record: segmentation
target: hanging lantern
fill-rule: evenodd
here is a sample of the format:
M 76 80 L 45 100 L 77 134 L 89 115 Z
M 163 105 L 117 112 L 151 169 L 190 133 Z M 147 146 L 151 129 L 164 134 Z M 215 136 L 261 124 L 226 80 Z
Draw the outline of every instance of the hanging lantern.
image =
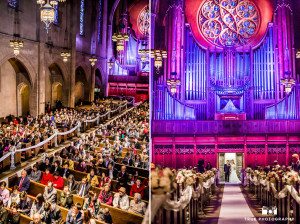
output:
M 97 61 L 97 57 L 96 59 L 93 55 L 93 57 L 89 59 L 89 60 L 91 64 L 91 66 L 95 66 L 95 65 Z
M 15 39 L 11 40 L 10 41 L 10 47 L 14 48 L 13 49 L 14 55 L 17 56 L 20 54 L 20 49 L 24 46 L 23 41 Z
M 178 87 L 181 83 L 180 80 L 176 79 L 176 72 L 172 72 L 174 73 L 171 73 L 171 77 L 168 81 L 167 79 L 167 85 L 169 88 L 172 95 L 176 94 L 177 92 L 177 85 Z
M 72 55 L 68 52 L 61 52 L 61 57 L 63 58 L 63 62 L 66 62 L 64 63 L 68 62 L 68 58 Z
M 139 56 L 140 54 L 141 62 L 144 63 L 147 61 L 148 61 L 149 57 L 149 50 L 145 49 L 140 49 L 138 52 Z
M 285 76 L 287 77 L 281 79 L 281 83 L 285 88 L 286 95 L 287 94 L 289 94 L 292 90 L 292 89 L 296 82 L 293 78 L 288 77 L 290 76 Z
M 47 32 L 48 34 L 48 31 L 50 28 L 51 23 L 53 23 L 55 19 L 55 10 L 53 6 L 52 6 L 47 2 L 46 4 L 41 7 L 41 14 L 40 12 L 41 17 L 41 21 L 45 23 Z
M 163 59 L 166 59 L 167 57 L 167 52 L 163 50 L 152 50 L 150 55 L 152 59 L 153 57 L 154 59 L 154 65 L 158 71 L 162 67 L 163 63 Z

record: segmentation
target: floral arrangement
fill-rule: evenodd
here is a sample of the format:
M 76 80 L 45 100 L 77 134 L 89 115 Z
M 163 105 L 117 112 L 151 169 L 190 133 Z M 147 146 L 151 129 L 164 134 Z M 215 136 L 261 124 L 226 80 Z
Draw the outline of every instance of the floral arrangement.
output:
M 251 174 L 253 172 L 252 168 L 249 167 L 248 166 L 245 170 L 246 173 Z
M 174 174 L 171 170 L 172 169 L 166 168 L 164 169 L 156 167 L 151 170 L 151 189 L 152 193 L 157 195 L 166 194 L 171 192 L 175 189 Z
M 217 168 L 212 168 L 211 170 L 214 174 L 215 175 L 216 175 L 218 171 Z
M 184 182 L 189 185 L 191 185 L 196 182 L 195 181 L 196 176 L 194 172 L 192 170 L 182 169 L 183 170 L 179 170 L 176 177 L 176 182 L 179 184 L 183 184 Z
M 277 173 L 278 172 L 272 171 L 268 173 L 266 179 L 271 182 L 274 183 L 279 179 L 279 177 Z
M 289 171 L 285 173 L 282 178 L 282 182 L 289 185 L 293 185 L 297 183 L 300 180 L 299 177 L 298 173 L 294 171 Z

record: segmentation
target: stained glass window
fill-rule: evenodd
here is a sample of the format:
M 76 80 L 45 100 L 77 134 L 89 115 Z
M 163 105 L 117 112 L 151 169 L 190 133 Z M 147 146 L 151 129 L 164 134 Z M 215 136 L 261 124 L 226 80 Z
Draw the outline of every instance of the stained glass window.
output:
M 102 0 L 99 0 L 98 11 L 99 9 L 98 14 L 98 25 L 97 23 L 98 27 L 97 26 L 98 33 L 98 45 L 101 41 L 101 37 L 102 33 L 101 32 L 102 16 Z
M 59 25 L 59 8 L 58 4 L 54 6 L 55 12 L 54 23 L 55 25 Z
M 150 31 L 150 17 L 149 8 L 147 5 L 140 13 L 138 17 L 138 28 L 140 32 L 144 35 L 149 35 Z
M 80 30 L 80 35 L 84 35 L 84 30 L 85 26 L 84 28 L 85 16 L 85 0 L 81 0 L 80 3 L 80 16 L 79 20 L 80 22 L 79 26 Z
M 8 1 L 8 6 L 12 8 L 17 9 L 19 5 L 19 1 L 17 0 L 8 0 L 7 3 Z
M 259 11 L 253 1 L 247 0 L 224 0 L 222 1 L 208 0 L 200 7 L 199 20 L 199 26 L 203 36 L 210 42 L 221 47 L 226 46 L 241 46 L 247 43 L 251 37 L 255 35 L 259 28 L 260 24 L 260 16 Z

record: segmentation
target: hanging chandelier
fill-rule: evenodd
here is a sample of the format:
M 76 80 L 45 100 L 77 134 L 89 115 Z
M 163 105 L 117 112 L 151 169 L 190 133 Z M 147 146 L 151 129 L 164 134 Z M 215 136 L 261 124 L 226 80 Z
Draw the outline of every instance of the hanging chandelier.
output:
M 10 40 L 10 47 L 14 48 L 13 49 L 14 55 L 17 56 L 20 54 L 20 50 L 24 45 L 23 41 L 16 39 L 12 39 L 14 40 Z
M 52 24 L 55 20 L 55 9 L 54 7 L 60 2 L 66 2 L 66 0 L 37 0 L 37 4 L 41 5 L 40 13 L 41 21 L 45 23 L 46 27 L 47 34 L 50 28 L 51 22 Z
M 281 79 L 281 83 L 285 88 L 285 89 L 286 94 L 289 94 L 292 90 L 292 89 L 296 82 L 295 79 L 288 77 L 290 76 L 285 76 L 287 77 Z
M 63 62 L 66 62 L 64 63 L 68 62 L 68 58 L 72 55 L 68 52 L 61 52 L 61 57 L 63 58 Z
M 166 59 L 167 57 L 167 52 L 164 50 L 152 50 L 150 55 L 152 59 L 153 57 L 154 59 L 154 65 L 158 71 L 162 67 L 163 63 L 163 59 Z
M 128 42 L 129 41 L 129 37 L 128 34 L 117 33 L 114 33 L 113 37 L 112 35 L 112 41 L 115 42 L 116 42 L 116 48 L 118 52 L 123 51 L 124 51 L 125 46 L 125 42 Z
M 138 52 L 139 56 L 140 54 L 141 62 L 144 63 L 147 61 L 148 61 L 149 57 L 149 50 L 147 49 L 140 49 Z
M 172 72 L 171 75 L 170 79 L 168 80 L 167 81 L 167 85 L 169 88 L 172 95 L 176 94 L 177 92 L 177 85 L 178 87 L 181 83 L 180 80 L 176 79 L 176 72 Z
M 95 66 L 96 63 L 98 59 L 96 58 L 94 57 L 96 56 L 92 56 L 89 60 L 91 64 L 92 67 Z

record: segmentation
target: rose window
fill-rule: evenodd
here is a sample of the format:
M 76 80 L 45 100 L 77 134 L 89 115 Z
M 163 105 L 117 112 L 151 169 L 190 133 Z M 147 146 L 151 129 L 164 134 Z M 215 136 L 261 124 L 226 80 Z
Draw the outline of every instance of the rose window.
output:
M 149 8 L 147 5 L 140 13 L 138 17 L 138 28 L 140 32 L 144 35 L 149 35 L 150 31 L 150 17 Z

